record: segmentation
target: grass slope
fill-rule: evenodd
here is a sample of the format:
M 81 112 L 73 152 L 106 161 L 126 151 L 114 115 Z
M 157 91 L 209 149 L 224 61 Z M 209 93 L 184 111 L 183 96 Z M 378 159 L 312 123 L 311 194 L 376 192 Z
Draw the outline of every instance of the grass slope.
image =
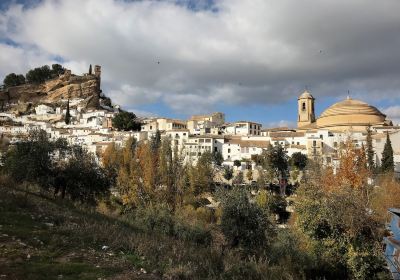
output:
M 0 187 L 0 279 L 154 279 L 158 279 L 166 266 L 165 260 L 159 260 L 153 255 L 150 260 L 145 257 L 147 252 L 139 245 L 157 244 L 158 240 L 125 223 L 76 207 L 69 202 L 52 200 L 35 194 Z

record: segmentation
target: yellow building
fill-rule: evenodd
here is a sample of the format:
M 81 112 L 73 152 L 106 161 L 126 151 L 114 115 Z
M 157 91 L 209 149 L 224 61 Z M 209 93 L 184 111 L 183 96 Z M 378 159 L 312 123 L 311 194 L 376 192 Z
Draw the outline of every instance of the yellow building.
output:
M 361 101 L 352 99 L 348 97 L 344 100 L 334 104 L 328 108 L 316 120 L 314 106 L 315 98 L 306 90 L 298 97 L 298 130 L 322 129 L 326 129 L 340 131 L 365 131 L 368 126 L 388 126 L 392 125 L 391 121 L 387 120 L 385 115 L 382 113 L 375 107 Z

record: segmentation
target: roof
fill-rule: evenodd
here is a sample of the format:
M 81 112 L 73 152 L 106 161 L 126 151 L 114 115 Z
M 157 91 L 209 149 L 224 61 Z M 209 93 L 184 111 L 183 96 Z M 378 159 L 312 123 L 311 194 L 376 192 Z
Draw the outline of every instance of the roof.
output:
M 299 97 L 298 99 L 314 99 L 314 98 L 308 90 L 305 90 Z
M 303 132 L 294 132 L 288 131 L 290 132 L 270 132 L 269 135 L 271 137 L 287 137 L 285 138 L 292 137 L 304 137 L 305 135 L 305 133 Z
M 320 117 L 321 118 L 330 117 L 328 116 L 345 115 L 361 114 L 366 115 L 377 115 L 381 116 L 386 117 L 385 115 L 380 112 L 377 108 L 359 100 L 355 100 L 348 97 L 348 98 L 342 101 L 336 103 L 331 106 L 322 113 Z
M 237 139 L 229 139 L 228 142 L 230 144 L 236 144 L 241 146 L 242 147 L 250 147 L 267 148 L 270 144 L 270 142 L 268 141 L 249 141 Z

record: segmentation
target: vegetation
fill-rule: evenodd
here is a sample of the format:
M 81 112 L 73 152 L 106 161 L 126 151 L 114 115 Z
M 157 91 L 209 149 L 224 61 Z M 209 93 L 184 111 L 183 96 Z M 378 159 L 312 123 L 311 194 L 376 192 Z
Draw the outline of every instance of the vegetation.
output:
M 66 125 L 70 124 L 71 117 L 70 113 L 69 100 L 70 99 L 68 99 L 66 111 L 65 120 L 65 124 L 68 124 Z
M 139 131 L 141 127 L 141 122 L 137 121 L 136 116 L 134 113 L 123 111 L 122 111 L 115 115 L 115 116 L 112 120 L 112 126 L 118 130 L 129 131 Z
M 375 154 L 372 143 L 372 133 L 370 125 L 367 129 L 366 146 L 367 161 L 368 167 L 371 172 L 374 172 L 375 170 L 375 159 L 374 161 Z
M 21 85 L 25 83 L 25 77 L 21 74 L 10 73 L 4 78 L 3 83 L 6 88 L 10 87 L 17 86 Z
M 270 148 L 258 158 L 266 170 L 260 169 L 259 190 L 244 184 L 244 174 L 240 171 L 234 176 L 231 167 L 220 168 L 215 163 L 215 154 L 204 151 L 196 163 L 186 162 L 183 155 L 168 137 L 161 138 L 159 131 L 148 141 L 128 140 L 123 147 L 111 144 L 102 156 L 101 167 L 88 152 L 61 140 L 51 142 L 44 131 L 35 131 L 27 139 L 9 148 L 1 171 L 0 206 L 0 231 L 7 236 L 0 235 L 6 246 L 0 248 L 0 259 L 7 257 L 7 262 L 0 262 L 0 270 L 12 278 L 38 279 L 44 275 L 48 278 L 56 278 L 60 275 L 67 279 L 119 278 L 176 279 L 388 279 L 381 253 L 380 242 L 384 234 L 387 207 L 400 206 L 399 190 L 400 185 L 389 173 L 378 179 L 379 188 L 368 185 L 368 179 L 372 176 L 367 163 L 368 159 L 365 149 L 357 149 L 349 142 L 339 154 L 340 164 L 336 172 L 300 155 L 292 156 L 291 165 L 304 171 L 304 179 L 296 191 L 295 212 L 286 224 L 288 200 L 285 194 L 272 190 L 277 178 L 288 173 L 288 159 L 280 146 Z M 219 174 L 234 185 L 227 188 L 216 182 Z M 245 175 L 250 180 L 249 169 Z M 17 240 L 29 246 L 20 245 Z M 113 187 L 113 195 L 108 191 Z
M 22 74 L 9 73 L 5 78 L 3 82 L 6 88 L 21 85 L 27 83 L 39 84 L 56 77 L 65 73 L 65 69 L 59 64 L 52 64 L 51 68 L 47 65 L 35 68 L 28 71 L 25 78 Z
M 304 169 L 307 165 L 307 163 L 308 159 L 306 155 L 305 155 L 300 152 L 296 152 L 294 153 L 293 153 L 290 159 L 290 162 L 291 166 L 292 166 L 298 170 L 304 170 Z
M 394 170 L 393 147 L 392 149 L 392 147 L 390 138 L 388 132 L 385 145 L 382 154 L 381 167 L 381 171 L 384 173 L 389 172 L 393 172 Z

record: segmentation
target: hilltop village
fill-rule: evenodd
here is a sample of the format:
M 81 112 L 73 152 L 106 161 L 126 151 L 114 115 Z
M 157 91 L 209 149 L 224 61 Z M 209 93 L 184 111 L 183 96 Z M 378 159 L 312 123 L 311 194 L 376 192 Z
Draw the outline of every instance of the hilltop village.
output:
M 366 145 L 367 129 L 371 129 L 376 162 L 379 166 L 384 145 L 388 134 L 392 142 L 394 152 L 395 170 L 400 172 L 400 127 L 394 125 L 376 108 L 361 101 L 348 98 L 329 107 L 317 118 L 315 114 L 315 100 L 311 93 L 306 90 L 298 96 L 298 111 L 297 128 L 280 127 L 276 128 L 263 128 L 260 123 L 246 120 L 242 120 L 231 123 L 226 123 L 224 113 L 218 112 L 207 115 L 193 115 L 187 121 L 167 118 L 137 118 L 141 123 L 141 131 L 119 131 L 113 128 L 112 120 L 120 111 L 120 107 L 114 104 L 101 92 L 101 66 L 95 66 L 93 73 L 90 65 L 89 72 L 80 76 L 74 75 L 67 69 L 64 74 L 38 85 L 27 84 L 0 90 L 0 135 L 12 144 L 26 137 L 31 129 L 44 129 L 51 139 L 65 138 L 71 144 L 77 144 L 85 147 L 99 157 L 112 142 L 121 147 L 132 136 L 138 141 L 146 141 L 159 132 L 162 137 L 170 137 L 173 147 L 177 146 L 186 159 L 195 163 L 199 156 L 206 151 L 222 154 L 224 165 L 233 166 L 235 162 L 240 162 L 238 169 L 256 169 L 254 158 L 270 146 L 281 145 L 289 156 L 296 152 L 300 152 L 311 158 L 319 158 L 323 164 L 335 166 L 338 162 L 338 151 L 349 138 L 357 148 Z M 66 125 L 65 118 L 68 109 L 70 120 Z

